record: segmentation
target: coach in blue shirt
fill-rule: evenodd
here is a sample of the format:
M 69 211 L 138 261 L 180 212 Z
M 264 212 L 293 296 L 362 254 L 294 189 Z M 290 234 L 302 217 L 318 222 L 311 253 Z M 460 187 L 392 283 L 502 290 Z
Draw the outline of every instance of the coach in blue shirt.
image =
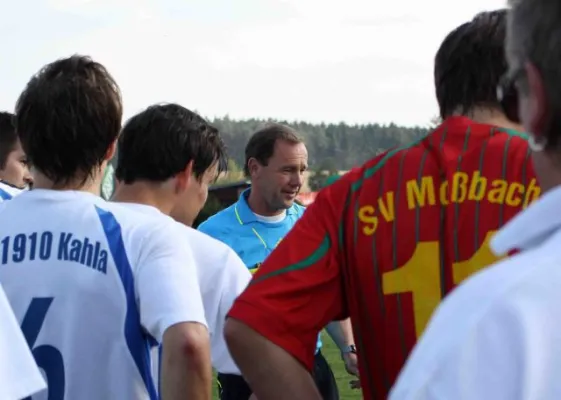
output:
M 227 244 L 234 249 L 253 274 L 260 265 L 290 230 L 306 209 L 294 202 L 302 185 L 304 172 L 307 168 L 308 155 L 306 147 L 294 130 L 284 125 L 270 124 L 253 135 L 247 145 L 245 151 L 246 160 L 243 172 L 251 179 L 252 187 L 243 192 L 236 203 L 213 216 L 199 226 L 199 230 Z M 331 323 L 327 328 L 328 332 L 340 349 L 348 371 L 353 374 L 357 374 L 356 357 L 349 321 Z M 336 382 L 330 367 L 321 353 L 321 339 L 318 335 L 315 363 L 313 374 L 318 388 L 324 399 L 334 400 L 339 398 Z M 240 376 L 219 374 L 218 379 L 221 400 L 247 400 L 251 394 L 251 390 Z

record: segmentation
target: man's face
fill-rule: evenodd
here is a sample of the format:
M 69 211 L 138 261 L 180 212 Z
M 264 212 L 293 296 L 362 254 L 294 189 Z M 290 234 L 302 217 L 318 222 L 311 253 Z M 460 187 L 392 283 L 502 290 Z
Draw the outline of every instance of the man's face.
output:
M 308 166 L 308 154 L 305 146 L 302 142 L 296 144 L 280 140 L 275 145 L 274 153 L 266 166 L 256 163 L 255 171 L 252 174 L 252 186 L 256 187 L 270 211 L 274 212 L 290 208 L 293 204 L 301 188 L 303 181 L 303 175 Z
M 189 226 L 191 226 L 204 206 L 208 197 L 208 190 L 210 185 L 216 180 L 218 172 L 218 163 L 214 163 L 211 167 L 207 169 L 203 175 L 198 178 L 194 176 L 191 177 L 184 191 L 179 195 L 177 204 L 170 215 L 177 221 Z
M 0 169 L 0 179 L 20 188 L 24 188 L 32 183 L 33 179 L 30 173 L 28 166 L 27 158 L 21 147 L 19 140 L 18 140 L 13 151 L 9 153 L 6 163 L 3 169 Z

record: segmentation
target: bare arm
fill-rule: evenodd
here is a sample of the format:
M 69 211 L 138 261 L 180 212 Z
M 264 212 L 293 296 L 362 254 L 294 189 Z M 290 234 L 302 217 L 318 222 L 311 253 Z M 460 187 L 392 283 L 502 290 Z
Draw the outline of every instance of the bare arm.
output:
M 212 374 L 210 356 L 210 346 L 208 330 L 204 325 L 192 322 L 186 322 L 173 325 L 164 332 L 163 345 L 161 388 L 161 400 L 176 400 L 183 399 L 208 400 L 212 399 L 211 392 Z
M 312 377 L 302 364 L 280 347 L 271 342 L 243 323 L 230 317 L 225 324 L 225 338 L 231 353 L 257 398 L 272 400 L 320 400 L 321 396 Z M 255 362 L 255 354 L 259 354 L 259 362 Z
M 344 352 L 348 346 L 354 344 L 353 332 L 351 323 L 349 318 L 341 321 L 334 321 L 327 325 L 326 329 L 328 334 L 337 346 L 341 352 Z

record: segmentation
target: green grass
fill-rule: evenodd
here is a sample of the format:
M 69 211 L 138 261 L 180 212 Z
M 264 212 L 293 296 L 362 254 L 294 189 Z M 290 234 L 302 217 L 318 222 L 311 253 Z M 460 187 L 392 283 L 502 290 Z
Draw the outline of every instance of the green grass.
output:
M 325 332 L 322 334 L 322 338 L 324 345 L 322 351 L 324 355 L 327 359 L 335 375 L 337 382 L 341 400 L 358 400 L 363 398 L 360 390 L 354 390 L 350 389 L 349 384 L 351 377 L 346 373 L 343 362 L 341 360 L 339 352 L 335 344 L 331 340 Z M 215 388 L 214 393 L 214 400 L 218 399 Z

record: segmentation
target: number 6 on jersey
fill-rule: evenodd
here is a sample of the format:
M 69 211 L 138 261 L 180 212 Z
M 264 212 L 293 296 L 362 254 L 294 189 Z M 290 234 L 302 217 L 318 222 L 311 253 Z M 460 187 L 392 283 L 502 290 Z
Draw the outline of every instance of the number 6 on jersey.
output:
M 48 391 L 48 400 L 63 400 L 65 389 L 65 374 L 63 358 L 59 350 L 50 345 L 41 345 L 34 348 L 34 346 L 54 298 L 50 297 L 48 298 L 33 298 L 22 322 L 21 328 L 28 345 L 31 350 L 37 364 L 44 372 L 46 376 Z M 23 400 L 31 400 L 30 396 Z

